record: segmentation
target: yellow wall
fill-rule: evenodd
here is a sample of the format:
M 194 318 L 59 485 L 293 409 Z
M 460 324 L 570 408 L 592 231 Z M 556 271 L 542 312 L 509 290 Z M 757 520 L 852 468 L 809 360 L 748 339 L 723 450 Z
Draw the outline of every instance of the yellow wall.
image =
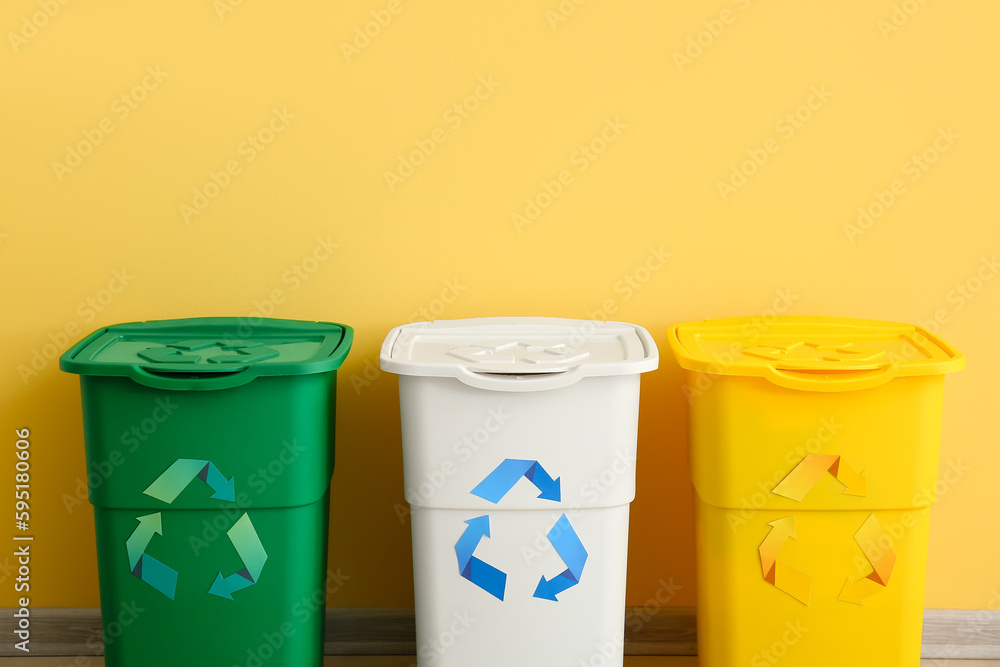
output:
M 994 38 L 1000 7 L 994 2 L 714 0 L 710 2 L 489 2 L 377 0 L 342 2 L 8 0 L 0 11 L 0 189 L 0 278 L 3 282 L 3 489 L 8 489 L 15 427 L 31 427 L 34 459 L 34 605 L 97 605 L 93 523 L 87 507 L 64 508 L 84 472 L 77 378 L 58 372 L 53 356 L 100 325 L 140 319 L 255 314 L 340 321 L 356 327 L 357 343 L 340 376 L 337 470 L 334 483 L 330 565 L 350 577 L 329 600 L 334 605 L 412 605 L 408 525 L 393 509 L 402 499 L 396 379 L 376 371 L 378 346 L 391 326 L 427 316 L 542 315 L 622 319 L 646 325 L 661 346 L 661 370 L 643 377 L 638 495 L 633 507 L 628 602 L 641 605 L 669 580 L 684 587 L 671 603 L 694 604 L 692 490 L 686 469 L 684 399 L 664 335 L 668 324 L 697 318 L 789 312 L 929 322 L 968 355 L 968 370 L 948 378 L 941 462 L 959 467 L 933 511 L 927 607 L 983 608 L 1000 604 L 997 377 L 1000 372 L 997 177 L 1000 43 Z M 0 555 L 0 605 L 13 602 L 9 555 Z M 399 161 L 430 141 L 435 149 L 410 173 Z M 857 224 L 859 206 L 878 210 L 878 196 L 893 203 L 870 223 Z M 11 528 L 12 494 L 2 490 L 3 535 Z M 745 184 L 731 171 L 756 155 Z M 658 251 L 671 255 L 656 271 L 643 268 Z M 225 186 L 197 199 L 214 177 Z

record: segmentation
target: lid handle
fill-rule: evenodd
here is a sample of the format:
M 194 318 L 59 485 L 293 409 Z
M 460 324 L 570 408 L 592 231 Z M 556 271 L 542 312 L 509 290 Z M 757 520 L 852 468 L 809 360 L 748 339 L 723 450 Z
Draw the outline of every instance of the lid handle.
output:
M 458 366 L 456 376 L 458 380 L 467 385 L 476 388 L 494 391 L 523 392 L 548 390 L 561 388 L 569 386 L 577 382 L 584 377 L 579 365 L 569 370 L 546 373 L 535 373 L 515 374 L 475 372 L 463 366 Z
M 239 369 L 229 369 L 225 372 L 167 372 L 134 366 L 129 369 L 128 374 L 130 378 L 142 385 L 156 389 L 173 390 L 209 390 L 228 389 L 244 385 L 256 378 L 257 374 L 252 371 L 253 367 L 249 366 Z
M 797 371 L 780 369 L 767 365 L 767 379 L 782 387 L 799 390 L 822 391 L 847 391 L 865 389 L 882 385 L 896 376 L 896 367 L 892 364 L 887 364 L 878 368 L 866 370 L 845 370 Z

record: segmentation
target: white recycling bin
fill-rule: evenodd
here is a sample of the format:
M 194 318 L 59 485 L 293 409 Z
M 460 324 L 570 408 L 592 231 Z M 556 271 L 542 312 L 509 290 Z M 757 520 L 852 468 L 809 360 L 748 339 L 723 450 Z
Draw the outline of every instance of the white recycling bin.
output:
M 543 318 L 486 318 L 410 324 L 392 329 L 381 349 L 381 368 L 399 375 L 405 496 L 411 508 L 418 661 L 419 667 L 558 667 L 623 664 L 625 597 L 629 504 L 634 498 L 640 374 L 658 367 L 658 351 L 648 331 L 632 324 Z

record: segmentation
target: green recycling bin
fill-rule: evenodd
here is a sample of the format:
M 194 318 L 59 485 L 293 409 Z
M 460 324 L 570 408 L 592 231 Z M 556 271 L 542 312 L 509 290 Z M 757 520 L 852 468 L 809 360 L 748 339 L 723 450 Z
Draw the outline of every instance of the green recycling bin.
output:
M 329 490 L 334 461 L 335 372 L 351 348 L 353 330 L 340 324 L 269 319 L 203 318 L 121 324 L 98 330 L 68 350 L 59 361 L 62 370 L 80 375 L 89 497 L 94 509 L 106 667 L 317 667 L 322 664 L 327 564 Z

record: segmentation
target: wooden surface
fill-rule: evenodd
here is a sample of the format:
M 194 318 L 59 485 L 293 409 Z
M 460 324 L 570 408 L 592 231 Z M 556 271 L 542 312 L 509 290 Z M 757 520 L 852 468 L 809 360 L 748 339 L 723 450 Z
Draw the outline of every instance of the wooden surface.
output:
M 393 608 L 330 608 L 326 620 L 326 654 L 332 656 L 405 656 L 415 654 L 413 609 Z M 1000 611 L 952 610 L 927 610 L 924 615 L 923 656 L 927 658 L 969 659 L 978 658 L 1000 659 Z M 61 656 L 96 655 L 101 653 L 99 610 L 90 608 L 37 608 L 32 610 L 32 656 Z M 663 607 L 651 615 L 643 615 L 641 610 L 629 609 L 626 625 L 626 654 L 633 656 L 677 656 L 694 655 L 696 651 L 696 634 L 694 609 L 685 607 Z M 0 636 L 12 637 L 13 609 L 0 608 Z M 0 656 L 19 656 L 9 640 L 0 645 Z M 369 664 L 362 661 L 329 664 L 360 665 Z M 645 663 L 640 661 L 629 664 L 642 665 L 685 663 Z M 389 665 L 387 658 L 370 664 Z M 71 660 L 53 664 L 71 665 Z M 4 666 L 14 663 L 4 659 Z

